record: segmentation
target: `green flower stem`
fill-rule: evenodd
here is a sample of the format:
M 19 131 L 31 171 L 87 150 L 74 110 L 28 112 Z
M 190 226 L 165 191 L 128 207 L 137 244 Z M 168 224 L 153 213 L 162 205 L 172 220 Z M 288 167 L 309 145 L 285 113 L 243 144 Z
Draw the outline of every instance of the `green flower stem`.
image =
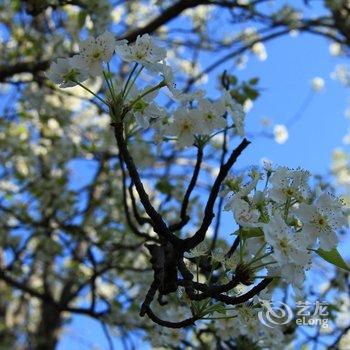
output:
M 243 254 L 244 244 L 244 240 L 242 236 L 240 234 L 240 238 L 241 238 L 239 242 L 239 251 L 240 263 L 243 262 Z
M 289 209 L 291 205 L 291 199 L 289 198 L 288 197 L 285 205 L 284 216 L 284 218 L 287 222 L 288 217 Z
M 95 93 L 91 90 L 79 82 L 75 80 L 71 80 L 81 87 L 90 93 L 103 103 L 107 106 L 109 107 L 108 103 L 102 98 Z
M 110 79 L 111 86 L 114 94 L 115 96 L 115 90 L 113 81 L 111 77 L 111 71 L 109 62 L 108 61 L 107 66 Z
M 199 256 L 196 260 L 196 278 L 198 284 L 199 281 L 199 266 L 200 258 Z
M 256 251 L 255 258 L 248 264 L 252 264 L 253 262 L 262 259 L 259 256 L 259 255 L 262 251 L 266 245 L 266 241 L 265 243 L 263 243 L 257 252 Z
M 228 126 L 223 129 L 218 131 L 207 137 L 204 141 L 204 143 L 206 143 L 219 134 L 223 132 L 231 129 L 235 127 L 234 123 L 233 125 Z
M 125 92 L 125 93 L 123 96 L 125 100 L 128 95 L 131 89 L 135 83 L 137 79 L 141 73 L 144 67 L 145 66 L 141 66 L 141 67 L 137 73 L 136 74 L 132 81 L 127 85 L 129 85 Z
M 269 183 L 270 176 L 271 178 L 271 173 L 267 173 L 266 180 L 264 188 L 264 192 L 267 188 Z
M 147 90 L 136 98 L 129 106 L 130 108 L 143 98 L 149 94 L 155 91 L 160 89 L 166 85 L 164 81 L 161 81 L 160 83 L 153 87 Z
M 250 261 L 248 265 L 251 265 L 260 260 L 261 260 L 266 257 L 272 254 L 272 252 L 268 252 L 270 253 L 267 253 L 259 257 L 257 257 L 251 261 Z
M 230 316 L 214 317 L 206 317 L 200 318 L 203 320 L 215 320 L 226 319 L 230 319 L 238 317 L 236 315 L 234 316 Z
M 214 270 L 214 266 L 212 263 L 211 266 L 210 272 L 208 278 L 207 284 L 210 285 Z
M 275 264 L 278 262 L 274 261 L 271 261 L 273 262 L 269 262 L 264 264 L 258 265 L 253 267 L 254 270 L 256 270 L 269 265 Z
M 108 76 L 104 70 L 103 73 L 103 74 L 108 87 L 108 89 L 111 95 L 113 102 L 115 98 L 114 94 L 114 90 L 111 84 L 111 82 L 108 77 Z
M 123 96 L 125 95 L 128 85 L 135 71 L 138 66 L 138 62 L 137 64 L 136 62 L 128 77 L 123 90 L 122 95 Z

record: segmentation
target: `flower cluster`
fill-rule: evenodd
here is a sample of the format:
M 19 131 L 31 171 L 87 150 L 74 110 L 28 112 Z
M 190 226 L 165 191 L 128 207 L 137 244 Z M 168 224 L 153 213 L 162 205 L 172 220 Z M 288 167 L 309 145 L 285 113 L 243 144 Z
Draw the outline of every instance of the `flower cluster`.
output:
M 242 107 L 231 95 L 229 91 L 224 91 L 222 97 L 215 102 L 205 98 L 202 91 L 185 93 L 176 88 L 173 71 L 166 61 L 166 51 L 156 45 L 152 38 L 147 34 L 138 37 L 134 43 L 129 43 L 125 40 L 116 40 L 112 33 L 106 32 L 95 38 L 89 38 L 80 44 L 80 53 L 69 58 L 60 58 L 52 64 L 47 74 L 48 78 L 63 88 L 78 85 L 89 91 L 101 102 L 108 106 L 113 122 L 135 121 L 142 128 L 154 127 L 156 140 L 167 139 L 176 139 L 180 147 L 190 146 L 198 142 L 208 141 L 213 133 L 227 128 L 234 129 L 236 134 L 242 136 L 244 135 L 244 121 L 245 115 Z M 109 64 L 112 59 L 114 52 L 122 61 L 135 64 L 125 82 L 115 82 Z M 156 99 L 158 93 L 163 87 L 167 87 L 173 99 L 181 105 L 169 116 L 166 110 L 157 104 Z M 95 78 L 99 76 L 104 76 L 108 89 L 109 96 L 105 99 L 89 90 L 83 83 L 89 78 Z M 136 86 L 136 82 L 144 68 L 153 76 L 162 79 L 152 86 L 147 86 L 141 89 Z M 232 118 L 233 122 L 230 126 L 227 118 L 228 113 Z
M 346 215 L 343 211 L 341 200 L 327 193 L 319 193 L 316 197 L 312 194 L 309 184 L 310 173 L 300 169 L 294 170 L 284 167 L 280 167 L 274 170 L 270 168 L 266 169 L 267 179 L 264 189 L 259 190 L 259 181 L 263 175 L 254 170 L 251 175 L 251 180 L 247 185 L 243 186 L 238 190 L 237 182 L 231 179 L 227 181 L 227 186 L 232 190 L 228 197 L 226 209 L 232 212 L 237 223 L 240 227 L 239 232 L 248 241 L 259 236 L 265 243 L 266 256 L 262 260 L 262 267 L 266 267 L 272 276 L 282 276 L 286 281 L 294 285 L 297 289 L 301 289 L 305 278 L 305 272 L 311 265 L 311 252 L 319 247 L 326 252 L 336 248 L 338 242 L 336 231 L 348 224 Z

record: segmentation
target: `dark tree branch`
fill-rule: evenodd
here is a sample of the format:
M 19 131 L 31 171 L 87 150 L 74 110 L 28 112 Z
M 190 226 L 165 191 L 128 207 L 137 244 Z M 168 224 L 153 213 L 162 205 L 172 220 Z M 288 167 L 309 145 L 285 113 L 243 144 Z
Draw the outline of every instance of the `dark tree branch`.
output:
M 185 251 L 192 249 L 197 245 L 203 241 L 206 233 L 214 217 L 213 209 L 222 184 L 229 172 L 232 167 L 242 152 L 250 143 L 247 139 L 243 139 L 241 143 L 231 154 L 229 158 L 226 163 L 221 166 L 219 173 L 211 189 L 207 204 L 205 208 L 203 221 L 201 226 L 197 232 L 192 237 L 185 239 L 183 243 L 183 247 Z
M 135 41 L 138 35 L 142 35 L 147 33 L 151 34 L 158 29 L 163 25 L 174 19 L 185 10 L 189 8 L 195 7 L 202 4 L 210 4 L 210 1 L 206 0 L 182 0 L 177 2 L 173 5 L 168 8 L 164 11 L 157 17 L 143 27 L 135 30 L 120 37 L 117 39 L 125 39 L 131 42 Z M 16 74 L 25 73 L 29 73 L 36 74 L 49 68 L 50 62 L 49 60 L 44 60 L 39 62 L 35 61 L 20 62 L 10 65 L 5 65 L 7 64 L 0 65 L 0 82 L 4 81 L 8 78 Z
M 42 61 L 30 61 L 20 62 L 10 65 L 8 65 L 4 64 L 0 65 L 0 82 L 4 82 L 7 78 L 12 76 L 16 74 L 25 73 L 30 73 L 35 74 L 41 71 L 44 71 L 49 68 L 50 62 L 49 60 L 46 60 Z
M 150 287 L 147 293 L 143 303 L 141 307 L 140 314 L 141 318 L 142 317 L 147 313 L 147 310 L 150 306 L 158 289 L 159 285 L 160 282 L 156 276 Z
M 179 264 L 179 269 L 184 279 L 182 284 L 184 285 L 186 292 L 191 300 L 195 300 L 198 301 L 203 300 L 209 298 L 214 298 L 219 294 L 227 292 L 235 288 L 240 282 L 240 280 L 236 275 L 232 280 L 227 283 L 223 285 L 217 285 L 207 286 L 204 284 L 196 282 L 193 282 L 193 276 L 191 272 L 187 268 L 184 263 Z M 197 289 L 203 292 L 201 293 L 195 293 L 193 289 Z
M 129 207 L 127 202 L 126 175 L 124 167 L 124 163 L 121 154 L 119 154 L 119 161 L 122 173 L 122 177 L 123 195 L 123 204 L 126 220 L 128 225 L 134 234 L 140 237 L 144 238 L 148 240 L 154 241 L 154 238 L 143 232 L 139 231 L 132 221 L 130 214 Z
M 109 309 L 97 312 L 88 308 L 72 307 L 56 302 L 51 296 L 44 293 L 39 292 L 33 288 L 28 286 L 27 283 L 23 283 L 15 279 L 7 274 L 2 270 L 0 270 L 0 279 L 4 281 L 15 288 L 24 292 L 42 301 L 47 304 L 54 306 L 59 312 L 69 311 L 70 312 L 79 314 L 88 315 L 95 318 L 99 318 L 109 313 Z
M 55 303 L 51 296 L 47 294 L 43 293 L 41 293 L 35 289 L 31 287 L 26 283 L 21 282 L 12 277 L 3 270 L 0 270 L 0 279 L 4 281 L 15 288 L 20 290 L 30 295 L 50 304 L 51 304 Z
M 147 217 L 143 217 L 139 214 L 138 209 L 136 203 L 136 201 L 133 190 L 133 183 L 131 182 L 128 189 L 129 189 L 129 194 L 132 204 L 133 211 L 135 218 L 139 225 L 143 225 L 148 224 L 152 225 L 152 221 L 148 218 Z
M 195 323 L 198 319 L 193 317 L 177 322 L 172 322 L 160 319 L 159 317 L 154 314 L 150 307 L 151 306 L 149 306 L 145 308 L 145 312 L 152 321 L 161 326 L 174 329 L 185 328 L 194 325 Z
M 180 0 L 162 12 L 160 15 L 143 27 L 130 32 L 119 38 L 120 39 L 126 39 L 130 41 L 135 41 L 138 35 L 142 35 L 148 33 L 152 33 L 158 29 L 163 25 L 178 17 L 181 13 L 187 9 L 206 4 L 208 5 L 212 2 L 208 0 Z
M 232 245 L 226 255 L 229 259 L 231 257 L 238 247 L 240 242 L 240 237 L 241 236 L 237 235 Z
M 220 197 L 217 209 L 217 216 L 216 221 L 213 238 L 212 240 L 211 249 L 212 250 L 215 248 L 216 242 L 219 232 L 221 221 L 221 214 L 224 201 L 224 197 Z M 222 167 L 225 161 L 225 158 L 228 151 L 227 146 L 227 129 L 225 129 L 223 133 L 223 137 L 222 150 L 220 162 L 220 167 Z M 228 91 L 228 86 L 225 87 L 224 78 L 225 80 L 225 74 L 224 72 L 222 79 L 222 84 Z M 227 119 L 227 112 L 225 115 L 225 119 Z
M 262 291 L 272 282 L 273 278 L 272 278 L 266 277 L 268 278 L 265 278 L 258 284 L 246 293 L 242 295 L 236 297 L 232 297 L 225 295 L 221 294 L 217 295 L 213 295 L 213 298 L 226 304 L 231 305 L 237 305 L 246 302 Z
M 343 329 L 342 329 L 340 334 L 339 334 L 331 345 L 329 345 L 328 349 L 331 350 L 335 350 L 339 348 L 339 344 L 342 339 L 346 333 L 350 331 L 350 326 L 348 326 Z
M 151 203 L 148 195 L 145 190 L 136 167 L 127 147 L 124 137 L 123 132 L 123 123 L 113 124 L 114 129 L 114 133 L 121 156 L 127 167 L 131 178 L 135 186 L 140 198 L 140 200 L 146 212 L 151 219 L 153 223 L 153 227 L 155 231 L 160 237 L 164 238 L 170 242 L 175 245 L 179 245 L 182 240 L 172 234 L 161 216 L 155 209 Z
M 191 194 L 197 182 L 197 181 L 201 166 L 203 157 L 203 148 L 200 146 L 198 146 L 197 151 L 197 157 L 195 166 L 191 180 L 187 189 L 183 200 L 182 203 L 180 214 L 180 218 L 181 220 L 179 222 L 169 226 L 170 231 L 174 232 L 181 229 L 187 224 L 190 219 L 190 218 L 187 214 L 187 209 L 188 207 Z

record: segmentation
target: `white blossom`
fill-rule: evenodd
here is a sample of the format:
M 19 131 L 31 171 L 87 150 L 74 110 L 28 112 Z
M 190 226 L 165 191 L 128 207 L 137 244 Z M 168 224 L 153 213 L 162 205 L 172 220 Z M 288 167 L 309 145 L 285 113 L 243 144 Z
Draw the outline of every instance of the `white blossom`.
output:
M 343 52 L 343 50 L 341 44 L 337 43 L 338 42 L 334 42 L 329 45 L 329 51 L 332 56 L 340 56 Z
M 259 210 L 252 208 L 250 204 L 249 204 L 245 201 L 239 198 L 236 198 L 236 194 L 232 199 L 231 204 L 231 209 L 233 212 L 235 220 L 240 226 L 249 228 L 250 227 L 257 227 L 261 226 L 261 223 L 259 223 L 260 214 Z
M 159 71 L 162 65 L 154 65 L 166 58 L 166 53 L 165 49 L 156 46 L 153 40 L 149 34 L 145 34 L 141 36 L 138 36 L 135 42 L 130 44 L 125 44 L 125 40 L 118 45 L 117 41 L 116 53 L 125 61 L 130 62 L 137 62 L 149 68 L 153 69 L 157 66 Z
M 303 203 L 302 202 L 295 211 L 296 216 L 303 222 L 303 233 L 305 237 L 305 241 L 312 245 L 318 237 L 320 246 L 323 250 L 330 250 L 336 246 L 338 241 L 336 233 L 336 230 L 344 226 L 347 226 L 347 219 L 343 212 L 341 203 L 336 199 L 325 193 L 322 193 L 316 200 L 314 204 L 310 205 Z
M 270 218 L 270 222 L 264 225 L 263 229 L 266 241 L 273 249 L 273 253 L 272 255 L 279 265 L 283 266 L 287 264 L 293 264 L 305 266 L 309 263 L 309 254 L 305 246 L 301 235 L 293 232 L 291 228 L 285 223 L 280 214 L 276 213 Z
M 167 118 L 157 118 L 159 119 L 155 119 L 152 125 L 153 128 L 155 132 L 154 137 L 154 142 L 159 145 L 161 141 L 162 141 L 164 137 L 169 131 L 169 125 L 170 127 L 169 119 Z
M 198 90 L 188 93 L 180 92 L 182 91 L 178 90 L 177 89 L 178 93 L 174 95 L 174 98 L 179 101 L 183 103 L 191 102 L 191 101 L 203 99 L 205 94 L 204 90 L 198 89 L 200 90 Z
M 282 327 L 278 327 L 276 324 L 273 328 L 266 327 L 262 327 L 262 332 L 261 337 L 259 340 L 259 345 L 260 345 L 262 349 L 277 350 L 288 349 L 287 344 L 288 346 L 288 338 L 283 332 Z
M 166 111 L 153 102 L 147 102 L 143 100 L 139 100 L 133 107 L 133 111 L 137 122 L 142 128 L 148 128 L 150 125 L 150 121 L 155 119 L 162 118 L 166 116 Z
M 211 253 L 212 260 L 220 263 L 224 265 L 225 265 L 226 261 L 227 261 L 227 257 L 225 253 L 222 248 L 215 248 Z
M 174 96 L 180 95 L 181 93 L 180 91 L 176 89 L 176 85 L 174 76 L 172 68 L 168 65 L 166 64 L 165 60 L 163 60 L 161 73 L 163 77 L 164 82 L 170 91 Z
M 319 77 L 316 77 L 312 79 L 311 84 L 313 91 L 318 92 L 322 91 L 323 90 L 325 86 L 325 82 L 323 78 Z
M 248 336 L 250 340 L 256 341 L 260 340 L 261 324 L 257 317 L 258 309 L 246 304 L 242 304 L 237 307 L 232 314 L 236 316 L 235 321 L 239 330 L 240 334 Z
M 264 225 L 263 229 L 266 242 L 273 248 L 272 257 L 277 263 L 277 265 L 267 265 L 268 274 L 274 276 L 280 276 L 287 282 L 292 284 L 297 294 L 300 295 L 303 287 L 303 283 L 305 279 L 305 271 L 310 267 L 311 261 L 309 252 L 302 234 L 294 232 L 294 230 L 286 224 L 279 213 L 275 213 L 270 219 L 269 223 Z M 263 263 L 269 263 L 270 260 L 263 259 Z
M 258 42 L 254 44 L 251 49 L 253 53 L 257 56 L 259 60 L 264 61 L 266 60 L 268 56 L 266 50 L 265 46 L 262 42 Z
M 295 292 L 299 295 L 302 293 L 303 287 L 305 280 L 305 273 L 308 268 L 309 270 L 310 264 L 310 259 L 309 262 L 305 265 L 294 263 L 295 264 L 291 263 L 284 264 L 278 267 L 275 271 L 275 276 L 278 275 L 282 277 L 286 282 L 290 283 L 293 287 Z
M 192 249 L 188 252 L 185 252 L 184 255 L 187 258 L 194 258 L 202 256 L 207 254 L 209 250 L 209 249 L 206 243 L 204 242 L 199 243 L 196 247 Z
M 249 195 L 256 187 L 261 177 L 261 174 L 257 171 L 254 168 L 249 175 L 250 175 L 251 181 L 247 184 L 243 186 L 242 187 L 238 192 L 237 195 L 240 198 L 242 198 Z
M 99 36 L 95 38 L 91 37 L 84 41 L 80 45 L 80 51 L 79 55 L 75 55 L 73 58 L 75 65 L 80 68 L 87 70 L 91 76 L 97 76 L 102 74 L 103 69 L 102 62 L 106 63 L 110 61 L 114 52 L 116 46 L 116 42 L 115 38 L 113 34 L 109 32 L 105 32 Z
M 227 111 L 231 116 L 233 120 L 236 133 L 239 135 L 243 137 L 245 133 L 244 131 L 244 127 L 245 113 L 243 108 L 242 105 L 235 101 L 231 95 L 229 91 L 225 90 L 222 97 L 222 102 L 224 105 Z
M 293 198 L 299 200 L 304 199 L 309 193 L 310 189 L 308 183 L 310 173 L 302 169 L 292 170 L 286 167 L 279 167 L 273 174 L 270 179 L 272 187 L 268 192 L 269 197 L 276 202 L 283 204 L 289 199 Z
M 212 103 L 208 100 L 204 99 L 200 99 L 198 104 L 198 108 L 196 111 L 199 115 L 201 121 L 202 127 L 202 131 L 204 134 L 208 134 L 212 133 L 215 129 L 222 129 L 226 127 L 226 121 L 223 117 L 225 111 L 224 107 L 220 101 Z
M 283 144 L 288 140 L 289 136 L 288 130 L 286 126 L 282 124 L 278 124 L 274 126 L 274 131 L 273 129 L 274 137 L 275 141 L 280 144 Z
M 269 173 L 273 171 L 272 170 L 273 161 L 269 159 L 264 157 L 264 158 L 261 159 L 261 163 L 265 171 Z
M 58 58 L 57 61 L 52 63 L 50 67 L 48 72 L 46 73 L 47 77 L 55 83 L 59 85 L 59 87 L 64 88 L 71 87 L 77 85 L 75 81 L 81 82 L 85 81 L 88 77 L 86 70 L 76 68 L 74 62 L 72 58 Z
M 174 112 L 173 120 L 174 119 L 172 124 L 170 124 L 168 129 L 171 134 L 177 137 L 179 145 L 183 147 L 190 146 L 194 143 L 195 137 L 196 134 L 200 134 L 202 130 L 201 124 L 197 113 L 184 107 L 181 107 Z
M 340 82 L 345 86 L 350 86 L 350 71 L 348 66 L 344 64 L 339 64 L 341 65 L 337 65 L 334 72 L 332 72 L 331 77 L 334 79 L 339 81 Z
M 165 117 L 167 113 L 165 109 L 157 105 L 154 101 L 158 93 L 158 89 L 149 93 L 145 94 L 150 87 L 147 87 L 140 91 L 133 84 L 133 87 L 128 94 L 127 99 L 130 102 L 137 100 L 132 106 L 132 111 L 138 124 L 143 128 L 148 128 L 151 120 L 155 121 L 156 119 Z M 139 99 L 139 96 L 145 95 L 146 95 Z

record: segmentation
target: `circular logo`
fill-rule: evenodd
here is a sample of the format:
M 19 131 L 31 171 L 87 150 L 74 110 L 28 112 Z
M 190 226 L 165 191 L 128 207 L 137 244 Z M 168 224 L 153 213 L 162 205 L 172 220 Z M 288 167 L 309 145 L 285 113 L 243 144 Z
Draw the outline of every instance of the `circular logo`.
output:
M 286 304 L 280 301 L 275 302 L 264 300 L 260 300 L 264 309 L 258 312 L 258 317 L 261 323 L 270 328 L 272 328 L 278 325 L 282 325 L 287 324 L 291 322 L 293 318 L 293 312 L 291 308 Z

